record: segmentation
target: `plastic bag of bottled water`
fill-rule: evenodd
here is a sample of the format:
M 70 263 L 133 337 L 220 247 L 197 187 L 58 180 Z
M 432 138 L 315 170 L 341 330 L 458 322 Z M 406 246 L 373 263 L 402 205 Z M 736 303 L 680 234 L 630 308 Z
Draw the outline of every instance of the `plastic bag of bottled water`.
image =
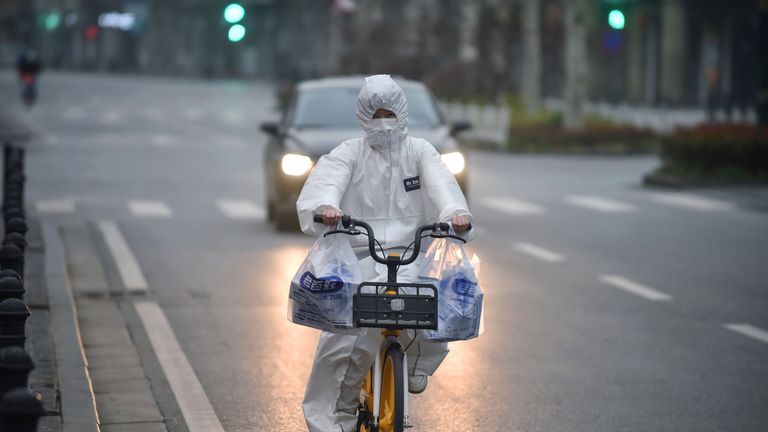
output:
M 319 238 L 312 247 L 304 261 L 291 281 L 288 306 L 288 319 L 293 323 L 327 331 L 342 333 L 354 332 L 352 305 L 352 297 L 362 279 L 362 272 L 356 256 L 346 235 L 337 234 Z
M 453 239 L 444 238 L 434 240 L 428 249 L 419 272 L 419 282 L 434 284 L 438 290 L 438 330 L 425 330 L 422 335 L 425 340 L 435 342 L 444 342 L 473 339 L 481 333 L 483 293 L 478 283 L 479 259 L 475 254 L 470 258 L 461 243 Z

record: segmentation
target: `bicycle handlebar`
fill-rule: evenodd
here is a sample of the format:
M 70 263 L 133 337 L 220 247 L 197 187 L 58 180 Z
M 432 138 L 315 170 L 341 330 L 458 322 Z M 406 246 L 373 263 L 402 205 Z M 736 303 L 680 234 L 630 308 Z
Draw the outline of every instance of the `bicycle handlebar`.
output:
M 426 231 L 440 232 L 445 233 L 434 236 L 439 238 L 450 237 L 465 242 L 467 241 L 460 237 L 454 235 L 448 234 L 450 227 L 449 223 L 443 222 L 424 225 L 418 228 L 415 234 L 414 249 L 410 256 L 406 259 L 398 258 L 381 257 L 375 250 L 375 239 L 374 232 L 371 226 L 364 221 L 355 219 L 348 215 L 341 216 L 341 222 L 346 231 L 342 230 L 331 231 L 325 235 L 330 234 L 342 233 L 350 235 L 355 235 L 354 228 L 361 227 L 365 229 L 368 239 L 369 252 L 372 258 L 377 262 L 384 264 L 408 265 L 414 261 L 420 252 L 420 245 L 422 237 L 422 233 Z M 323 216 L 318 214 L 313 214 L 313 220 L 317 223 L 324 223 Z M 467 230 L 471 230 L 473 225 L 469 224 Z

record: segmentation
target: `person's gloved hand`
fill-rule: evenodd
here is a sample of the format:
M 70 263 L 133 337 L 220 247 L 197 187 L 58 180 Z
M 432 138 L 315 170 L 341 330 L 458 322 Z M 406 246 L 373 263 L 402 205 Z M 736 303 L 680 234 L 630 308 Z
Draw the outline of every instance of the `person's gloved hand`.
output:
M 332 208 L 328 207 L 323 210 L 322 215 L 324 224 L 330 226 L 337 226 L 341 218 L 342 214 L 339 210 Z
M 465 216 L 457 216 L 459 215 L 451 217 L 451 224 L 455 232 L 459 234 L 467 230 L 468 226 L 469 226 L 470 222 L 469 218 Z

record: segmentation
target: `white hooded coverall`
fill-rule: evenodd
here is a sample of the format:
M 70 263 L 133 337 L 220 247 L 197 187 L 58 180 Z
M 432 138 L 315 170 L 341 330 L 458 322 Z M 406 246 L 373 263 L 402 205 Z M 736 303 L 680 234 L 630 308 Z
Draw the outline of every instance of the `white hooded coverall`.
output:
M 302 230 L 307 234 L 320 235 L 326 227 L 313 221 L 313 215 L 329 207 L 369 223 L 385 249 L 408 246 L 412 241 L 417 228 L 425 224 L 448 220 L 455 215 L 471 216 L 466 201 L 454 177 L 444 164 L 434 146 L 425 140 L 407 136 L 407 101 L 401 88 L 387 75 L 377 75 L 366 78 L 358 97 L 357 115 L 366 137 L 345 141 L 320 159 L 305 184 L 296 204 Z M 354 432 L 360 390 L 365 374 L 372 364 L 381 342 L 381 328 L 360 329 L 358 335 L 345 335 L 325 332 L 321 334 L 303 403 L 303 411 L 310 432 Z M 447 354 L 447 344 L 417 341 L 408 348 L 408 369 L 410 375 L 432 375 Z M 349 237 L 358 256 L 366 256 L 361 261 L 365 281 L 386 281 L 386 266 L 374 262 L 367 254 L 367 239 L 363 236 Z M 398 282 L 415 281 L 422 255 L 414 263 L 400 268 Z M 395 112 L 397 119 L 373 119 L 374 113 L 380 108 Z M 413 331 L 403 332 L 404 347 L 410 342 L 407 335 L 413 335 Z

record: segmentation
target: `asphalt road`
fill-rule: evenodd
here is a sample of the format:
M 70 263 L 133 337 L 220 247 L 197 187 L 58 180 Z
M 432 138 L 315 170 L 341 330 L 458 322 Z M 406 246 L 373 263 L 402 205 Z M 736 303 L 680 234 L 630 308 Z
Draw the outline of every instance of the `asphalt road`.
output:
M 452 351 L 423 394 L 414 398 L 412 419 L 418 431 L 763 431 L 768 429 L 768 268 L 768 214 L 741 206 L 726 193 L 654 191 L 641 188 L 639 179 L 658 163 L 653 157 L 586 157 L 518 156 L 474 152 L 469 156 L 471 205 L 479 235 L 473 246 L 482 260 L 481 282 L 486 294 L 485 333 L 477 340 L 452 344 Z M 268 83 L 214 82 L 51 73 L 43 77 L 40 103 L 21 117 L 38 132 L 28 151 L 28 200 L 41 216 L 58 220 L 115 221 L 146 282 L 146 294 L 126 297 L 126 302 L 149 300 L 159 305 L 224 431 L 305 431 L 300 406 L 318 332 L 290 324 L 284 317 L 288 283 L 313 240 L 303 235 L 280 234 L 264 221 L 261 158 L 265 138 L 258 130 L 259 121 L 275 118 L 271 87 Z M 152 380 L 165 416 L 182 416 L 177 399 L 165 379 Z M 11 74 L 0 72 L 0 94 L 18 109 Z M 104 253 L 114 280 L 120 281 L 120 257 Z M 145 354 L 163 357 L 162 350 L 144 343 Z

